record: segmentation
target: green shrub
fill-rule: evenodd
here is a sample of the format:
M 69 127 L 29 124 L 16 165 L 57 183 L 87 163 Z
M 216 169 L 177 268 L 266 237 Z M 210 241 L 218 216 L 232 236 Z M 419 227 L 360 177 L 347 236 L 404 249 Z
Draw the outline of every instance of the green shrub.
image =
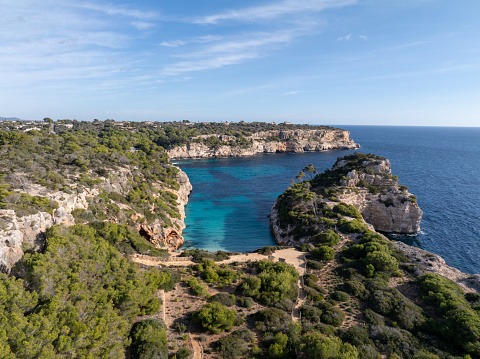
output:
M 131 344 L 132 352 L 132 358 L 139 359 L 168 359 L 168 346 L 166 332 L 166 327 L 161 319 L 155 318 L 157 319 L 148 319 L 135 323 L 131 330 L 132 346 Z
M 339 241 L 340 240 L 340 236 L 332 230 L 330 230 L 327 232 L 320 233 L 312 237 L 311 240 L 316 243 L 320 243 L 328 246 L 332 246 L 336 245 Z
M 344 203 L 340 203 L 340 204 L 335 205 L 332 210 L 336 213 L 338 213 L 342 215 L 358 219 L 362 219 L 361 215 L 356 208 L 352 205 L 348 205 Z
M 187 282 L 187 283 L 192 290 L 192 291 L 196 296 L 203 297 L 207 297 L 208 295 L 208 290 L 205 284 L 200 282 L 194 277 L 190 277 Z
M 209 303 L 204 306 L 197 312 L 196 316 L 199 322 L 203 328 L 208 330 L 215 334 L 217 334 L 225 330 L 229 331 L 233 327 L 235 320 L 236 316 L 236 312 L 232 310 L 217 302 Z
M 360 346 L 366 344 L 373 344 L 373 343 L 369 336 L 367 329 L 363 326 L 358 325 L 349 328 L 342 333 L 340 338 L 344 341 L 348 342 L 353 345 L 358 346 Z
M 335 300 L 336 301 L 341 302 L 345 302 L 349 300 L 350 298 L 350 296 L 346 293 L 342 291 L 334 291 L 336 292 L 332 293 L 331 298 Z
M 250 297 L 242 297 L 238 299 L 238 303 L 239 305 L 248 309 L 250 309 L 254 304 L 254 302 L 252 298 Z
M 366 318 L 367 323 L 378 326 L 382 326 L 385 325 L 384 317 L 370 309 L 366 309 L 364 312 L 365 320 Z
M 210 301 L 213 302 L 218 302 L 228 307 L 235 305 L 235 297 L 233 294 L 223 293 L 218 293 L 211 297 L 210 296 Z
M 321 260 L 328 261 L 330 261 L 334 259 L 334 249 L 330 247 L 324 245 L 319 247 L 318 247 L 311 251 L 311 254 L 317 258 Z
M 345 315 L 342 310 L 339 309 L 335 307 L 330 307 L 332 308 L 325 309 L 322 311 L 321 320 L 324 323 L 336 327 L 340 326 L 343 322 L 345 318 Z
M 220 339 L 217 344 L 217 352 L 223 357 L 221 358 L 230 359 L 239 358 L 245 356 L 249 351 L 249 344 L 255 341 L 255 337 L 254 333 L 249 330 L 245 328 L 244 329 L 240 329 Z
M 286 330 L 288 326 L 291 321 L 291 317 L 283 311 L 279 309 L 271 308 L 258 311 L 255 315 L 256 326 L 259 331 L 265 332 L 269 331 L 276 332 Z
M 340 231 L 347 234 L 350 233 L 361 233 L 366 232 L 367 228 L 362 221 L 357 219 L 350 221 L 346 219 L 339 219 L 337 223 Z
M 366 289 L 364 285 L 361 281 L 357 280 L 349 280 L 344 283 L 345 289 L 347 292 L 352 294 L 356 296 L 361 296 L 365 293 Z
M 302 315 L 302 320 L 307 320 L 311 322 L 319 322 L 322 314 L 322 311 L 316 307 L 307 305 L 303 305 L 300 307 L 300 311 Z
M 320 262 L 321 261 L 311 260 L 306 260 L 307 268 L 320 270 L 321 269 L 324 267 L 324 263 Z

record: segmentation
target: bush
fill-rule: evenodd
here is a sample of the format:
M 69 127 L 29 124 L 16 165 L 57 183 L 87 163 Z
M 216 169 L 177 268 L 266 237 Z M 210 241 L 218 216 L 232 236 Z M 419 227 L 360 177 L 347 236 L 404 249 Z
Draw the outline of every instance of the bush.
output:
M 233 294 L 223 293 L 217 293 L 217 294 L 211 297 L 210 300 L 212 302 L 218 302 L 225 306 L 230 307 L 234 305 L 235 303 L 235 297 Z
M 321 320 L 324 323 L 336 327 L 340 326 L 343 322 L 345 318 L 345 315 L 342 310 L 332 306 L 331 308 L 325 309 L 322 311 Z
M 342 215 L 358 219 L 362 219 L 361 215 L 356 208 L 352 205 L 348 205 L 344 203 L 341 203 L 336 205 L 332 208 L 333 212 L 338 213 Z
M 332 246 L 336 245 L 339 241 L 340 239 L 339 235 L 332 230 L 330 230 L 327 232 L 320 233 L 312 237 L 311 240 L 314 242 L 324 244 L 322 245 Z
M 352 294 L 356 296 L 361 296 L 365 293 L 366 289 L 364 285 L 361 281 L 357 280 L 349 280 L 344 283 L 345 289 L 347 292 Z
M 390 354 L 395 353 L 399 354 L 403 358 L 411 358 L 415 353 L 419 345 L 418 340 L 409 332 L 405 330 L 384 326 L 372 326 L 370 329 L 370 335 L 374 342 L 377 348 L 379 348 L 382 353 Z
M 324 263 L 320 262 L 321 261 L 311 260 L 307 260 L 307 268 L 320 270 L 321 269 L 324 267 Z
M 348 342 L 353 345 L 358 346 L 366 344 L 373 344 L 373 343 L 369 336 L 367 329 L 363 326 L 353 326 L 355 327 L 351 327 L 344 331 L 341 335 L 342 340 Z
M 157 319 L 148 319 L 135 323 L 131 330 L 132 346 L 132 358 L 137 359 L 168 359 L 168 346 L 166 332 L 166 327 L 164 323 L 161 319 L 155 318 Z
M 362 233 L 366 231 L 367 229 L 363 222 L 357 219 L 350 221 L 346 219 L 339 219 L 337 223 L 340 231 L 347 234 L 350 233 Z
M 367 323 L 378 326 L 384 326 L 385 324 L 384 317 L 381 315 L 375 312 L 370 309 L 366 309 L 364 313 Z
M 194 277 L 190 277 L 187 282 L 187 283 L 192 290 L 192 291 L 196 296 L 203 297 L 203 298 L 208 296 L 208 290 L 205 284 L 201 282 L 200 282 Z
M 300 311 L 302 315 L 302 319 L 305 319 L 311 322 L 319 322 L 322 314 L 322 311 L 316 307 L 308 305 L 303 305 L 300 307 Z
M 225 330 L 229 330 L 233 327 L 235 320 L 236 316 L 236 312 L 232 310 L 217 302 L 206 304 L 203 308 L 198 311 L 196 316 L 202 327 L 210 331 L 215 334 L 219 334 L 221 332 Z
M 255 338 L 254 333 L 249 330 L 245 328 L 246 329 L 240 329 L 232 333 L 227 336 L 220 339 L 217 344 L 217 352 L 223 357 L 221 358 L 230 359 L 237 358 L 245 356 L 248 352 L 250 343 L 254 342 Z
M 239 305 L 248 309 L 250 309 L 254 304 L 254 302 L 252 298 L 250 297 L 243 297 L 238 299 L 238 303 Z
M 398 323 L 402 327 L 410 330 L 417 326 L 419 326 L 425 322 L 425 318 L 423 312 L 420 307 L 419 307 L 403 295 L 395 288 L 389 288 L 382 290 L 374 290 L 370 296 L 369 302 L 374 310 L 382 314 L 392 316 Z
M 323 245 L 311 251 L 311 254 L 317 258 L 321 260 L 328 261 L 330 261 L 334 259 L 334 249 L 330 247 Z
M 350 297 L 347 293 L 340 291 L 335 291 L 330 297 L 336 301 L 341 302 L 345 302 L 349 300 L 350 298 Z
M 178 359 L 188 359 L 191 355 L 192 354 L 190 350 L 185 346 L 182 346 L 177 352 L 175 355 L 175 358 Z
M 270 309 L 260 310 L 255 314 L 255 318 L 257 329 L 263 332 L 269 331 L 276 332 L 281 331 L 287 329 L 288 325 L 291 321 L 291 318 L 288 314 L 281 310 L 273 308 L 268 308 Z

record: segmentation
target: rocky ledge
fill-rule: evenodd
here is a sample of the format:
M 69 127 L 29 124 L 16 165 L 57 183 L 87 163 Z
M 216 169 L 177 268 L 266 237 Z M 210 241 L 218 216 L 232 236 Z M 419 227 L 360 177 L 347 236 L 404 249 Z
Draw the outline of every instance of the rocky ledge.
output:
M 166 150 L 171 159 L 190 159 L 201 158 L 234 157 L 250 156 L 261 153 L 301 152 L 308 151 L 318 151 L 336 149 L 355 149 L 361 146 L 349 138 L 350 132 L 339 129 L 322 129 L 320 130 L 292 130 L 262 131 L 243 138 L 244 142 L 239 142 L 239 137 L 223 135 L 208 135 L 198 136 L 192 139 L 192 142 L 186 145 L 176 147 Z
M 77 210 L 84 211 L 89 211 L 103 193 L 113 193 L 126 195 L 131 188 L 133 174 L 129 168 L 119 168 L 117 172 L 106 178 L 100 176 L 101 182 L 92 188 L 82 188 L 80 193 L 68 193 L 61 191 L 54 191 L 37 184 L 26 184 L 19 193 L 47 198 L 57 204 L 57 208 L 53 209 L 50 213 L 42 211 L 28 215 L 20 215 L 11 209 L 0 210 L 0 272 L 9 272 L 14 264 L 22 258 L 25 248 L 36 250 L 41 250 L 45 243 L 45 231 L 52 226 L 62 224 L 68 226 L 75 224 L 75 219 L 72 213 Z M 166 187 L 162 182 L 157 182 L 157 190 L 171 192 L 176 199 L 176 207 L 180 216 L 168 218 L 173 225 L 169 226 L 158 219 L 150 222 L 145 220 L 136 222 L 133 226 L 144 237 L 157 247 L 174 251 L 183 245 L 184 241 L 182 231 L 185 227 L 184 221 L 185 215 L 184 207 L 188 201 L 188 197 L 191 191 L 192 187 L 186 174 L 179 169 L 175 179 L 179 185 L 179 189 L 175 190 Z M 133 210 L 120 201 L 109 199 L 107 205 L 114 206 L 131 211 Z M 108 217 L 108 222 L 123 223 L 125 219 L 120 215 Z M 132 219 L 142 219 L 143 214 L 135 213 Z M 97 207 L 92 211 L 102 211 L 102 207 Z
M 413 234 L 420 231 L 420 224 L 423 213 L 417 204 L 416 197 L 408 192 L 408 187 L 399 185 L 397 176 L 392 176 L 390 163 L 388 159 L 378 157 L 370 159 L 366 159 L 351 168 L 352 164 L 349 160 L 340 160 L 333 166 L 333 171 L 342 171 L 347 173 L 339 179 L 341 193 L 337 195 L 337 199 L 344 203 L 352 205 L 359 211 L 366 222 L 372 225 L 376 231 L 387 233 Z
M 342 222 L 338 219 L 343 215 L 350 219 L 356 219 L 369 229 L 386 233 L 396 233 L 411 234 L 420 231 L 420 223 L 423 214 L 416 201 L 416 197 L 408 192 L 408 187 L 397 184 L 399 179 L 391 174 L 391 168 L 388 159 L 368 154 L 355 153 L 337 160 L 332 169 L 317 175 L 309 181 L 300 176 L 301 182 L 295 184 L 277 199 L 272 208 L 270 219 L 271 227 L 278 243 L 290 245 L 308 242 L 310 234 L 314 232 L 314 228 L 322 228 L 335 227 Z

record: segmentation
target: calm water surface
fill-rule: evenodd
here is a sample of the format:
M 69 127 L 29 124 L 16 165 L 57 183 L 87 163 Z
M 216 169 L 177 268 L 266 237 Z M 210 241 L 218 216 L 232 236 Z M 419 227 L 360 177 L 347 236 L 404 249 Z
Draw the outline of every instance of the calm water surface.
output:
M 381 126 L 339 126 L 351 132 L 351 137 L 363 147 L 358 151 L 386 157 L 390 160 L 393 174 L 399 175 L 399 182 L 410 187 L 410 192 L 417 195 L 419 204 L 423 211 L 422 232 L 414 236 L 395 237 L 407 243 L 441 255 L 448 264 L 470 273 L 480 273 L 480 128 L 393 127 Z M 354 151 L 339 150 L 296 154 L 262 154 L 246 158 L 185 161 L 177 163 L 188 175 L 194 187 L 186 209 L 186 226 L 184 236 L 188 245 L 209 250 L 249 251 L 275 243 L 269 229 L 268 215 L 275 199 L 288 187 L 291 180 L 309 163 L 313 163 L 319 172 L 331 167 L 339 156 L 343 156 Z

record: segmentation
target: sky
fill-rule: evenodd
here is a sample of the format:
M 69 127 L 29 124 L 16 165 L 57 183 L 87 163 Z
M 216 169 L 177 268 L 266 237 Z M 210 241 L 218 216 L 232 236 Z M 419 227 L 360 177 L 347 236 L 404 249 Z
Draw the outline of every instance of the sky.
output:
M 0 0 L 0 116 L 36 120 L 46 117 L 57 119 L 137 121 L 266 121 L 338 125 L 480 126 L 480 0 L 210 0 L 127 0 L 123 1 L 83 0 Z

